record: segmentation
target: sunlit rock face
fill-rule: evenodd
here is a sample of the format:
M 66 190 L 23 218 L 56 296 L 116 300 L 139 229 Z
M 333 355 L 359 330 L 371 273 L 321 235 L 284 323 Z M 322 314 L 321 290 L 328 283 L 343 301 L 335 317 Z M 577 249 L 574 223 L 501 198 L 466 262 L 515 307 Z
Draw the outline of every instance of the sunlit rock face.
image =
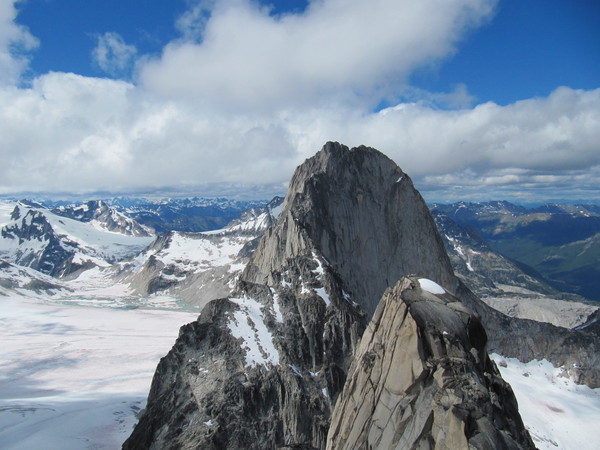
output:
M 501 448 L 535 448 L 521 420 L 514 395 L 509 385 L 503 381 L 486 351 L 487 335 L 479 319 L 457 299 L 431 280 L 413 277 L 402 279 L 395 287 L 386 291 L 359 345 L 343 391 L 335 405 L 327 445 L 327 449 L 351 449 L 374 448 L 397 449 L 417 448 L 478 449 Z

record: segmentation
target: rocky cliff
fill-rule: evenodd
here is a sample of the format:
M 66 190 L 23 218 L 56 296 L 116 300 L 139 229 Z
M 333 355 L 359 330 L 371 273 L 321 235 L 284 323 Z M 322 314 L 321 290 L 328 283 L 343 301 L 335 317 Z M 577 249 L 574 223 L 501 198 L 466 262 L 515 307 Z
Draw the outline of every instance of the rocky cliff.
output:
M 342 389 L 353 354 L 368 320 L 386 287 L 407 273 L 420 272 L 445 285 L 455 283 L 449 262 L 426 206 L 407 175 L 380 152 L 364 147 L 351 150 L 339 144 L 330 143 L 296 170 L 276 224 L 265 233 L 243 274 L 234 296 L 208 303 L 198 321 L 184 327 L 175 347 L 160 363 L 154 379 L 146 411 L 124 448 L 179 448 L 190 446 L 205 448 L 273 448 L 287 446 L 324 448 L 332 406 Z
M 487 335 L 478 317 L 453 296 L 431 280 L 412 277 L 403 279 L 385 293 L 359 345 L 343 391 L 335 405 L 327 445 L 327 449 L 359 449 L 370 448 L 393 449 L 429 448 L 466 449 L 502 449 L 535 448 L 520 418 L 516 401 L 510 386 L 503 381 L 494 363 L 490 360 L 486 351 Z
M 458 286 L 450 262 L 425 202 L 414 187 L 410 178 L 391 160 L 376 150 L 365 147 L 350 149 L 337 143 L 329 142 L 322 150 L 299 167 L 293 175 L 280 219 L 275 227 L 269 231 L 260 244 L 253 259 L 247 268 L 245 278 L 257 283 L 276 284 L 281 281 L 282 269 L 288 259 L 296 255 L 309 245 L 314 245 L 332 269 L 342 277 L 346 291 L 360 304 L 368 316 L 372 315 L 385 289 L 396 282 L 401 276 L 411 273 L 427 274 L 429 278 L 452 289 Z
M 417 274 L 430 280 L 467 303 L 495 333 L 489 341 L 500 354 L 507 350 L 533 357 L 549 349 L 555 327 L 539 327 L 533 322 L 512 320 L 483 304 L 455 277 L 430 213 L 410 179 L 394 162 L 375 150 L 364 147 L 351 149 L 336 143 L 330 143 L 296 170 L 276 224 L 265 233 L 245 269 L 232 297 L 209 302 L 196 322 L 184 326 L 174 347 L 157 367 L 146 409 L 130 438 L 123 444 L 125 449 L 158 448 L 325 448 L 333 406 L 344 386 L 358 343 L 385 290 L 406 275 Z M 514 416 L 513 399 L 485 355 L 483 327 L 474 325 L 473 315 L 464 311 L 452 300 L 457 317 L 456 324 L 467 322 L 467 334 L 476 331 L 475 341 L 462 341 L 464 332 L 457 328 L 453 337 L 465 352 L 455 368 L 478 370 L 471 376 L 432 368 L 438 379 L 424 376 L 415 380 L 415 392 L 434 380 L 443 393 L 455 384 L 476 382 L 481 375 L 487 380 L 464 399 L 491 402 L 481 406 L 486 418 L 478 423 L 477 411 L 468 410 L 460 419 L 468 422 L 464 439 L 474 443 L 502 434 L 509 449 L 511 441 L 526 447 L 530 444 Z M 420 353 L 421 362 L 396 368 L 409 379 L 420 366 L 428 367 L 436 357 L 446 357 L 436 346 L 432 354 Z M 415 307 L 414 323 L 429 322 L 428 314 L 437 314 L 436 309 Z M 447 396 L 436 406 L 451 408 L 457 397 Z M 599 362 L 589 358 L 590 373 L 598 373 Z M 510 412 L 510 423 L 498 419 L 499 411 Z M 448 347 L 448 363 L 458 350 Z M 589 357 L 597 343 L 589 340 Z M 460 422 L 448 416 L 453 425 L 460 429 Z M 427 434 L 433 425 L 422 423 Z M 555 346 L 561 357 L 568 354 Z M 564 344 L 571 334 L 558 340 Z

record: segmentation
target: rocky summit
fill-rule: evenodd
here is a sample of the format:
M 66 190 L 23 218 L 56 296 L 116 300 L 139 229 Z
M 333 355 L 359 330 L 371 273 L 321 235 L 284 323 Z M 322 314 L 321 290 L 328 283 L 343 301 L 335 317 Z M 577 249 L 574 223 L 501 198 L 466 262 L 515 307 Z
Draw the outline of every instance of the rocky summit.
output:
M 478 317 L 457 299 L 431 280 L 413 277 L 403 279 L 385 293 L 359 345 L 343 391 L 335 405 L 327 445 L 327 449 L 356 449 L 373 448 L 388 449 L 443 448 L 452 449 L 535 448 L 521 420 L 514 395 L 509 385 L 501 377 L 494 363 L 490 360 L 486 351 L 487 335 Z
M 344 279 L 344 288 L 370 317 L 375 310 L 384 291 L 404 275 L 411 273 L 423 273 L 442 285 L 455 287 L 457 283 L 448 257 L 427 207 L 411 180 L 394 162 L 378 151 L 367 147 L 349 148 L 331 141 L 319 152 L 300 166 L 293 175 L 280 219 L 275 227 L 268 231 L 246 271 L 246 279 L 275 286 L 286 273 L 282 270 L 289 259 L 304 251 L 306 246 L 313 246 L 327 263 L 328 267 Z
M 598 375 L 597 337 L 560 333 L 550 325 L 508 318 L 485 305 L 456 278 L 431 215 L 409 177 L 391 160 L 373 148 L 361 147 L 350 149 L 338 143 L 330 143 L 296 169 L 276 223 L 265 232 L 230 297 L 208 302 L 197 321 L 183 327 L 174 348 L 158 364 L 145 410 L 129 439 L 124 444 L 124 449 L 216 448 L 239 449 L 304 448 L 347 447 L 356 432 L 346 418 L 356 413 L 372 433 L 355 442 L 401 442 L 398 433 L 422 448 L 458 448 L 466 444 L 481 448 L 492 440 L 497 448 L 529 448 L 531 443 L 517 413 L 514 397 L 488 358 L 484 326 L 490 336 L 488 344 L 501 354 L 535 357 L 545 352 L 557 360 L 575 362 L 566 352 L 584 342 L 584 364 L 569 366 L 591 379 Z M 386 306 L 394 297 L 402 314 L 397 319 L 385 306 L 377 308 L 384 291 L 412 273 L 444 289 L 432 294 L 416 287 L 411 295 L 405 281 L 383 299 Z M 361 336 L 371 320 L 369 335 L 401 333 L 396 343 L 410 352 L 394 360 L 395 347 L 369 346 Z M 393 375 L 378 372 L 380 387 L 366 385 L 365 362 L 382 365 L 394 361 Z M 370 393 L 377 416 L 369 417 L 367 404 L 357 412 L 342 405 L 354 405 L 360 389 Z M 387 407 L 402 412 L 402 417 L 389 417 L 395 431 L 378 429 Z M 350 370 L 352 387 L 345 381 Z M 561 344 L 569 344 L 568 350 L 560 350 Z M 333 413 L 335 429 L 329 428 Z M 472 313 L 450 294 L 467 305 Z M 558 345 L 551 344 L 558 334 Z

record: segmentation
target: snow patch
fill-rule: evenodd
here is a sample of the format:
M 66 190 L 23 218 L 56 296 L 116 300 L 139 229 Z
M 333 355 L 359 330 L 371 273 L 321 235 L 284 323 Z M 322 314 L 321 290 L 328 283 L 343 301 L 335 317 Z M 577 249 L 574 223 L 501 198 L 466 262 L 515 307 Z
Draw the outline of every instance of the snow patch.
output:
M 352 302 L 349 295 L 348 294 L 345 290 L 342 290 L 342 295 L 345 301 L 349 303 L 350 304 L 352 304 Z
M 312 252 L 312 256 L 313 260 L 317 263 L 317 268 L 312 272 L 317 275 L 317 278 L 322 277 L 320 276 L 324 275 L 324 269 L 322 264 L 320 260 L 314 252 Z
M 316 288 L 315 291 L 318 296 L 322 298 L 328 308 L 332 303 L 329 296 L 325 290 L 324 286 L 320 288 Z
M 238 305 L 239 309 L 232 314 L 232 318 L 227 325 L 232 335 L 243 340 L 241 347 L 245 350 L 246 354 L 245 361 L 247 367 L 253 367 L 270 364 L 275 365 L 279 365 L 279 354 L 274 345 L 273 336 L 264 323 L 264 318 L 262 309 L 263 305 L 254 299 L 245 296 L 241 298 L 230 298 L 230 301 Z
M 283 202 L 277 206 L 270 209 L 270 212 L 273 218 L 276 219 L 278 218 L 281 213 L 283 206 Z
M 279 323 L 283 323 L 283 316 L 280 307 L 279 300 L 280 300 L 278 295 L 272 288 L 271 290 L 273 298 L 273 309 L 276 321 Z
M 296 365 L 290 363 L 288 365 L 292 370 L 295 374 L 301 378 L 303 378 L 303 376 L 302 374 Z
M 431 280 L 424 278 L 419 278 L 419 282 L 421 289 L 436 295 L 443 294 L 446 292 L 443 287 Z

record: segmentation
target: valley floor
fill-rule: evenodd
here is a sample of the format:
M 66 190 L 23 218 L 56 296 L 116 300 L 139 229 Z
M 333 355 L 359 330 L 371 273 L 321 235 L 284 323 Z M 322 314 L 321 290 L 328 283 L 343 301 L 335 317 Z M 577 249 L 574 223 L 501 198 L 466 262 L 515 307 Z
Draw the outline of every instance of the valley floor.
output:
M 149 309 L 136 309 L 93 307 L 59 304 L 36 299 L 0 296 L 0 419 L 0 447 L 4 449 L 118 449 L 130 433 L 136 421 L 136 413 L 144 407 L 154 371 L 160 358 L 166 354 L 175 341 L 180 325 L 195 320 L 198 312 Z
M 107 307 L 108 302 L 99 302 L 93 307 L 75 303 L 67 304 L 16 296 L 0 298 L 0 443 L 0 447 L 7 450 L 43 448 L 78 449 L 118 449 L 130 433 L 136 421 L 136 413 L 144 407 L 153 373 L 160 358 L 166 354 L 175 341 L 180 326 L 195 319 L 198 311 L 113 308 Z M 600 419 L 600 390 L 577 385 L 559 375 L 560 371 L 544 361 L 533 361 L 527 364 L 492 354 L 504 378 L 513 386 L 523 419 L 539 449 L 573 449 L 582 450 L 596 448 L 596 429 Z
M 492 353 L 491 358 L 496 362 L 503 378 L 510 384 L 518 401 L 520 414 L 535 444 L 540 450 L 553 449 L 594 450 L 598 448 L 598 438 L 597 429 L 600 422 L 600 389 L 591 389 L 584 385 L 577 385 L 572 380 L 562 377 L 560 368 L 555 368 L 546 360 L 523 363 L 513 358 L 506 358 Z

